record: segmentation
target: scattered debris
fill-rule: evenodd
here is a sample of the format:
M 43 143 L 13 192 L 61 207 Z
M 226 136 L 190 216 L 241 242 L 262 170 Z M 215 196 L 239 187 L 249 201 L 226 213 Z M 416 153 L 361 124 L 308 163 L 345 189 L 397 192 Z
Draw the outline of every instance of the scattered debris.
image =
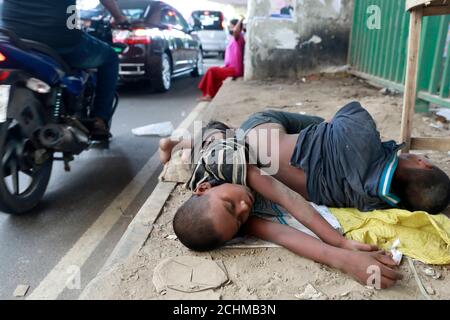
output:
M 306 80 L 309 81 L 317 81 L 321 79 L 320 75 L 316 74 L 313 74 L 306 76 Z
M 386 88 L 382 88 L 379 92 L 383 95 L 395 96 L 400 94 L 400 90 L 399 92 L 398 90 L 385 87 Z
M 374 293 L 373 289 L 375 288 L 369 287 L 365 287 L 370 289 L 371 290 L 367 290 L 363 291 L 362 295 L 365 297 L 370 299 L 374 294 Z
M 365 286 L 366 289 L 371 290 L 376 290 L 376 287 L 367 285 L 368 286 Z M 373 291 L 368 291 L 371 292 Z
M 430 277 L 436 280 L 440 278 L 441 277 L 441 273 L 430 267 L 427 267 L 423 268 L 423 273 L 429 277 Z
M 284 106 L 269 106 L 268 105 L 267 110 L 274 109 L 284 109 L 292 107 L 293 106 L 286 105 L 282 105 Z
M 433 300 L 428 293 L 425 288 L 417 272 L 417 270 L 412 259 L 408 257 L 408 261 L 410 268 L 413 273 L 415 279 L 421 293 L 424 298 L 428 300 Z
M 314 35 L 308 40 L 303 42 L 299 45 L 299 49 L 301 49 L 305 46 L 311 44 L 320 44 L 322 42 L 322 38 L 316 35 Z
M 170 240 L 176 240 L 179 238 L 175 235 L 168 235 L 164 237 L 167 239 Z
M 321 70 L 321 73 L 330 74 L 334 74 L 345 73 L 349 71 L 350 67 L 350 65 L 345 65 L 341 66 L 335 66 L 329 67 L 325 69 Z
M 438 129 L 444 129 L 444 127 L 443 123 L 439 122 L 435 123 L 433 123 L 429 124 L 430 127 Z
M 392 255 L 392 259 L 395 261 L 397 265 L 400 265 L 403 255 L 402 252 L 396 249 L 400 246 L 400 239 L 396 239 L 393 243 L 390 251 Z
M 434 295 L 435 294 L 435 290 L 430 286 L 429 285 L 425 286 L 425 288 L 426 292 L 430 295 Z
M 436 118 L 436 122 L 438 122 L 444 124 L 448 123 L 449 121 L 445 117 L 437 115 Z
M 153 124 L 133 129 L 132 128 L 132 133 L 137 136 L 159 136 L 161 137 L 170 136 L 174 130 L 174 126 L 173 126 L 172 122 L 162 122 L 160 123 Z
M 327 300 L 328 298 L 326 295 L 319 291 L 313 286 L 311 284 L 307 284 L 304 291 L 300 294 L 296 294 L 295 297 L 296 298 L 302 300 Z
M 17 286 L 13 294 L 15 298 L 16 297 L 25 297 L 30 287 L 29 285 L 25 285 L 21 284 Z
M 181 256 L 179 257 L 169 258 L 164 260 L 157 265 L 154 271 L 153 278 L 153 282 L 158 293 L 161 293 L 170 289 L 189 293 L 202 291 L 219 287 L 228 281 L 228 276 L 225 270 L 224 264 L 220 261 L 207 260 L 203 258 L 190 256 Z
M 436 115 L 445 119 L 447 121 L 445 122 L 450 122 L 450 109 L 444 108 L 440 108 L 438 109 L 437 110 Z

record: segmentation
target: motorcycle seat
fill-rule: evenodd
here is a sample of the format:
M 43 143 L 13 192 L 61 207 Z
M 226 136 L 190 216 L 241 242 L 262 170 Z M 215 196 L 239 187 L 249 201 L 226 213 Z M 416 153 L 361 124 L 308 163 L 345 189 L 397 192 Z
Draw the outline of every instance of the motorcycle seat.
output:
M 22 42 L 26 45 L 28 50 L 33 50 L 39 52 L 48 56 L 57 62 L 61 67 L 65 73 L 71 73 L 72 69 L 61 57 L 58 53 L 48 46 L 42 43 L 41 43 L 34 41 L 25 39 L 21 39 Z

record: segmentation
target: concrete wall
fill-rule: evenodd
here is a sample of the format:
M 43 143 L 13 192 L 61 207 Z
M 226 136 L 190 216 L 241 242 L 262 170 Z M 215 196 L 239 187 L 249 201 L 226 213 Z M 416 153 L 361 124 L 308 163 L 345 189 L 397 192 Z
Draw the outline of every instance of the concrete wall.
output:
M 291 18 L 275 18 L 270 16 L 279 6 L 280 0 L 248 0 L 248 8 L 247 45 L 246 50 L 245 65 L 246 79 L 261 79 L 271 77 L 299 78 L 304 75 L 319 71 L 327 67 L 346 64 L 353 9 L 353 0 L 291 0 L 292 6 L 295 10 Z

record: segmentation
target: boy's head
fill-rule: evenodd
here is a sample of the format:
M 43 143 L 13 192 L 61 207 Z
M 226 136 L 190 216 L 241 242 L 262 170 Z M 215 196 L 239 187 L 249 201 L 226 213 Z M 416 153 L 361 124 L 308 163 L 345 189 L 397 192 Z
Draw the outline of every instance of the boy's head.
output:
M 202 129 L 202 146 L 203 148 L 209 145 L 213 141 L 225 139 L 229 137 L 234 135 L 235 130 L 223 122 L 212 120 Z
M 238 232 L 242 225 L 248 220 L 254 200 L 254 198 L 250 190 L 245 186 L 233 184 L 224 184 L 213 187 L 207 181 L 198 186 L 191 198 L 179 208 L 175 215 L 173 222 L 173 226 L 175 233 L 180 241 L 187 247 L 192 250 L 199 251 L 207 251 L 215 249 L 227 241 L 231 240 Z
M 424 211 L 433 214 L 438 214 L 445 210 L 449 204 L 450 198 L 450 180 L 446 173 L 434 165 L 424 157 L 412 154 L 402 154 L 399 159 L 399 163 L 396 172 L 395 191 L 400 197 L 405 208 L 411 211 Z

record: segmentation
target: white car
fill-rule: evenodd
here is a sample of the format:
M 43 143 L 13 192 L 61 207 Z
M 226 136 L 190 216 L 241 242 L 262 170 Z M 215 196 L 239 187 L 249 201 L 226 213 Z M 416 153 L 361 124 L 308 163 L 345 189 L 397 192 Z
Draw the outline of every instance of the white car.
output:
M 205 54 L 212 53 L 217 53 L 223 57 L 227 46 L 229 37 L 228 26 L 223 13 L 219 11 L 200 10 L 192 12 L 190 19 L 189 19 L 193 29 L 199 38 L 202 44 L 202 49 Z

